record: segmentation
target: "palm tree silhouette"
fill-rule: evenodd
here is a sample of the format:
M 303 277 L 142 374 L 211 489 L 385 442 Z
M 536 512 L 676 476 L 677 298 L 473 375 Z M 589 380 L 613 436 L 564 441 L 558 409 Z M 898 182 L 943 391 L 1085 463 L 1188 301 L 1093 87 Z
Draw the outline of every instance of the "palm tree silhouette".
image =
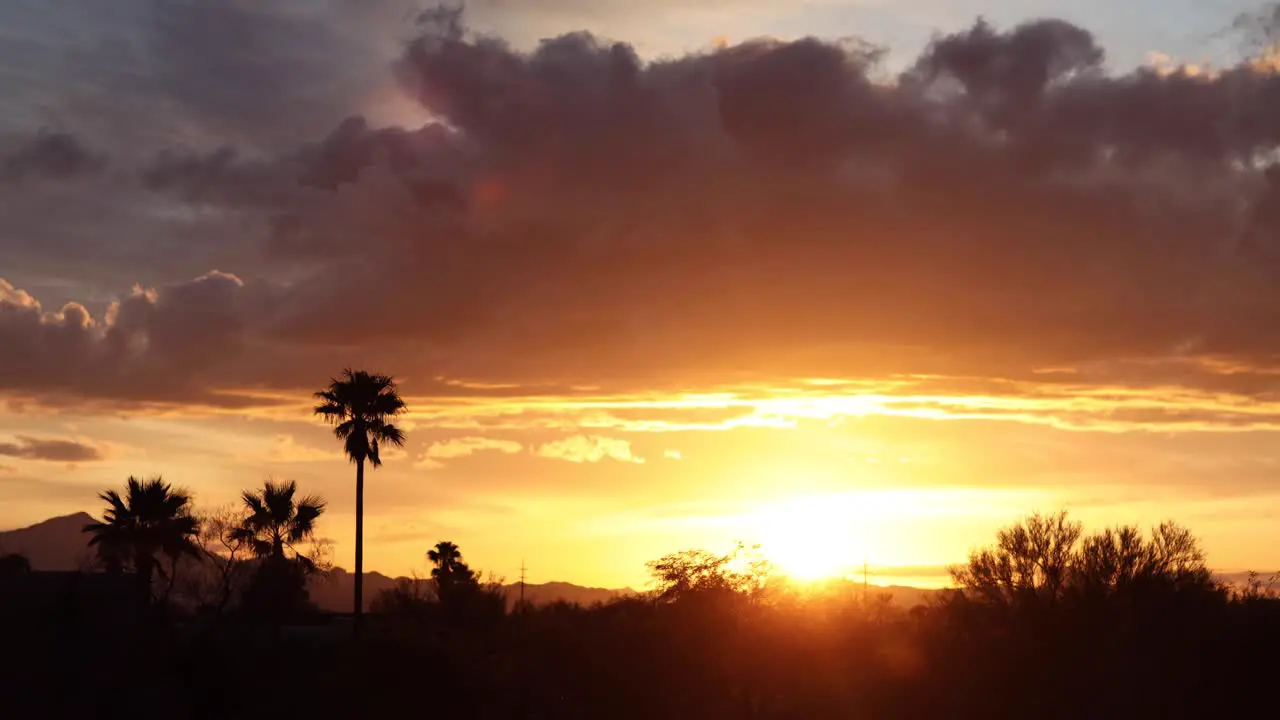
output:
M 432 569 L 431 577 L 439 579 L 443 576 L 451 576 L 461 568 L 466 567 L 462 560 L 462 556 L 457 545 L 447 541 L 441 541 L 432 549 L 427 552 L 427 557 L 436 567 Z
M 438 598 L 442 603 L 451 604 L 466 597 L 472 592 L 479 589 L 477 573 L 469 567 L 463 559 L 457 544 L 446 541 L 441 541 L 427 553 L 427 557 L 435 566 L 431 572 Z
M 356 631 L 360 626 L 363 614 L 363 505 L 364 465 L 366 460 L 375 468 L 381 465 L 379 449 L 384 444 L 403 446 L 405 435 L 389 421 L 404 411 L 406 406 L 397 393 L 396 384 L 392 377 L 346 368 L 340 378 L 332 379 L 328 388 L 314 395 L 321 402 L 314 411 L 334 426 L 335 435 L 344 442 L 344 450 L 349 459 L 356 464 L 356 521 L 354 599 L 354 620 Z
M 292 551 L 295 557 L 309 569 L 313 567 L 312 561 L 297 550 L 294 545 L 314 536 L 316 522 L 325 510 L 325 501 L 317 496 L 309 495 L 296 499 L 297 485 L 295 481 L 277 483 L 267 480 L 260 491 L 243 491 L 242 499 L 248 513 L 239 526 L 230 531 L 232 541 L 245 542 L 256 556 L 273 560 L 286 560 L 286 551 Z
M 159 477 L 143 481 L 130 477 L 127 482 L 124 498 L 116 490 L 108 490 L 98 496 L 108 504 L 101 521 L 86 525 L 82 531 L 93 534 L 89 544 L 96 548 L 99 557 L 109 570 L 119 571 L 130 564 L 135 573 L 139 603 L 144 609 L 150 605 L 153 579 L 158 564 L 156 556 L 161 553 L 173 559 L 183 555 L 200 556 L 200 550 L 195 540 L 199 530 L 199 521 L 192 515 L 190 494 L 174 488 Z

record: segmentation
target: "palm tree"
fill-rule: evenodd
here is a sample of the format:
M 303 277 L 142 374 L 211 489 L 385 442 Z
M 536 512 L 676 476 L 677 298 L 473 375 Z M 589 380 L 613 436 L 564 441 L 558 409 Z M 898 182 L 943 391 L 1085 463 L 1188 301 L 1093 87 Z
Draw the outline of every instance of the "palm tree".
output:
M 427 552 L 428 559 L 436 566 L 431 573 L 432 577 L 438 579 L 442 576 L 450 576 L 461 567 L 466 567 L 457 544 L 447 541 L 441 541 L 432 549 Z
M 469 567 L 463 559 L 457 544 L 446 541 L 441 541 L 427 553 L 427 557 L 435 566 L 431 572 L 439 599 L 443 602 L 449 602 L 459 596 L 479 588 L 477 573 Z
M 390 421 L 405 410 L 405 404 L 398 394 L 395 381 L 389 376 L 358 371 L 346 368 L 340 378 L 332 378 L 328 388 L 314 395 L 321 402 L 314 411 L 334 426 L 335 435 L 344 442 L 345 453 L 356 466 L 356 528 L 355 551 L 354 618 L 356 629 L 360 626 L 363 614 L 362 578 L 363 574 L 363 505 L 364 465 L 367 460 L 374 468 L 381 466 L 380 447 L 386 445 L 403 446 L 405 434 Z
M 106 491 L 98 496 L 108 504 L 101 521 L 86 525 L 82 531 L 93 534 L 89 544 L 96 548 L 100 560 L 111 570 L 120 570 L 130 565 L 135 573 L 140 604 L 144 607 L 150 605 L 153 579 L 158 564 L 156 557 L 160 553 L 174 559 L 186 554 L 199 558 L 200 550 L 195 540 L 199 530 L 198 520 L 191 514 L 191 499 L 188 493 L 173 488 L 159 477 L 143 481 L 130 477 L 127 482 L 124 498 L 115 490 Z
M 243 491 L 242 497 L 247 513 L 239 526 L 231 530 L 230 540 L 247 544 L 257 557 L 273 560 L 286 560 L 286 551 L 291 551 L 305 566 L 311 567 L 312 562 L 295 548 L 296 544 L 313 537 L 317 520 L 325 511 L 325 501 L 318 496 L 310 495 L 295 499 L 298 484 L 294 481 L 277 483 L 267 480 L 260 491 Z

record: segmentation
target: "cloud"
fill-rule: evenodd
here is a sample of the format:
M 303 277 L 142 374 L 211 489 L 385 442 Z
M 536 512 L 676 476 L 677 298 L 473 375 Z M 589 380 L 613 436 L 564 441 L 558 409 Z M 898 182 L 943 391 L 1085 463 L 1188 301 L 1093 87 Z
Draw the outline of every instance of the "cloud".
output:
M 67 133 L 42 130 L 33 137 L 0 159 L 0 178 L 13 182 L 35 179 L 70 180 L 82 175 L 91 175 L 101 172 L 106 164 L 106 157 L 93 152 L 84 146 L 78 138 Z
M 292 435 L 282 434 L 276 436 L 267 455 L 267 461 L 289 463 L 326 462 L 346 459 L 340 452 L 330 449 L 323 449 L 298 443 Z
M 663 457 L 667 459 L 674 460 L 683 460 L 683 454 L 680 450 L 672 449 L 668 449 L 663 451 Z
M 433 469 L 443 468 L 442 460 L 470 457 L 476 453 L 490 451 L 505 454 L 514 454 L 523 451 L 523 446 L 520 442 L 481 437 L 462 437 L 442 441 L 431 444 L 418 458 L 415 467 Z
M 733 380 L 785 383 L 795 378 L 929 376 L 963 387 L 972 377 L 1005 381 L 991 393 L 1023 405 L 981 411 L 1013 418 L 1036 410 L 1012 388 L 1036 381 L 1052 387 L 1041 368 L 1069 368 L 1072 387 L 1190 393 L 1212 407 L 1218 394 L 1258 400 L 1278 390 L 1270 368 L 1280 343 L 1270 330 L 1280 319 L 1280 174 L 1273 157 L 1280 84 L 1267 66 L 1246 62 L 1207 75 L 1169 66 L 1114 73 L 1089 30 L 1051 19 L 1001 29 L 982 22 L 936 39 L 900 73 L 885 71 L 884 50 L 867 41 L 759 40 L 655 59 L 584 33 L 561 34 L 528 51 L 470 29 L 463 15 L 443 13 L 406 25 L 411 3 L 385 0 L 360 11 L 322 4 L 295 11 L 201 2 L 159 5 L 132 0 L 112 15 L 82 3 L 105 37 L 138 38 L 146 53 L 126 53 L 110 42 L 71 54 L 66 68 L 34 64 L 2 102 L 33 142 L 3 156 L 26 177 L 82 177 L 79 183 L 21 183 L 0 216 L 15 238 L 0 301 L 0 392 L 46 401 L 246 407 L 310 388 L 348 362 L 402 374 L 410 394 L 492 400 L 512 385 L 558 393 L 568 385 L 691 390 Z M 1179 416 L 1126 406 L 1115 417 L 1142 424 L 1231 423 L 1238 419 L 1192 407 Z M 54 48 L 68 36 L 55 14 L 36 13 L 20 25 Z M 621 406 L 599 414 L 598 431 L 645 421 Z M 743 407 L 693 407 L 709 428 Z M 52 130 L 35 109 L 47 107 L 77 120 Z M 751 408 L 737 422 L 785 422 L 784 415 Z M 92 173 L 91 148 L 108 146 L 112 163 Z M 963 416 L 979 403 L 952 401 Z M 466 376 L 468 388 L 439 380 Z
M 248 328 L 261 314 L 263 297 L 257 297 L 234 275 L 214 271 L 188 282 L 157 289 L 134 288 L 130 294 L 111 303 L 100 317 L 94 318 L 83 304 L 69 302 L 56 312 L 48 312 L 30 295 L 0 278 L 0 343 L 8 350 L 0 356 L 0 390 L 28 391 L 53 395 L 61 393 L 79 396 L 182 401 L 202 397 L 217 404 L 217 373 L 254 351 Z M 269 361 L 270 349 L 264 347 L 262 360 Z M 228 396 L 225 401 L 234 404 L 236 398 Z
M 87 441 L 65 438 L 51 438 L 17 435 L 10 441 L 0 441 L 0 456 L 28 460 L 69 463 L 92 462 L 106 459 L 107 453 L 103 446 Z
M 580 435 L 545 444 L 537 448 L 536 454 L 542 457 L 563 460 L 574 463 L 595 463 L 607 459 L 612 459 L 620 462 L 642 464 L 644 459 L 633 454 L 630 442 L 618 439 L 599 436 L 584 436 Z

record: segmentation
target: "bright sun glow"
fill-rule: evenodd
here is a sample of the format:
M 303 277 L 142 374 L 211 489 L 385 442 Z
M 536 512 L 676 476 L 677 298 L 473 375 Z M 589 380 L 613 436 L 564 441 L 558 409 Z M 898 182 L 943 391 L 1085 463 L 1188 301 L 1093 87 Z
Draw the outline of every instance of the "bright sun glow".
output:
M 955 562 L 959 557 L 939 558 L 935 547 L 955 547 L 958 538 L 971 537 L 995 524 L 997 518 L 1017 513 L 1017 507 L 1054 506 L 1052 497 L 1035 494 L 1034 498 L 1021 491 L 961 488 L 921 488 L 804 494 L 769 502 L 743 517 L 743 535 L 760 544 L 762 552 L 780 574 L 804 581 L 843 577 L 861 578 L 865 562 L 874 576 L 877 568 Z
M 863 563 L 868 560 L 863 518 L 857 504 L 839 496 L 807 496 L 772 505 L 756 514 L 754 521 L 763 552 L 781 573 L 798 580 L 815 580 L 845 576 L 861 569 Z

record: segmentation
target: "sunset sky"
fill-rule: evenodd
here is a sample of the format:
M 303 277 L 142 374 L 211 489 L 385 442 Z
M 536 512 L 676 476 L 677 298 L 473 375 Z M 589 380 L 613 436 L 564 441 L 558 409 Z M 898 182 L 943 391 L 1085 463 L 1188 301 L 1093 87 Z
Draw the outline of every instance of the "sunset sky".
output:
M 367 481 L 365 568 L 399 575 L 424 568 L 424 550 L 442 538 L 457 542 L 472 565 L 514 579 L 526 561 L 531 581 L 642 587 L 645 561 L 676 550 L 757 541 L 789 573 L 818 576 L 871 565 L 879 581 L 931 584 L 997 527 L 1031 510 L 1066 508 L 1089 525 L 1178 519 L 1198 533 L 1219 570 L 1280 568 L 1280 168 L 1280 79 L 1269 51 L 1272 10 L 1229 0 L 874 0 L 635 2 L 615 0 L 493 0 L 419 22 L 411 0 L 61 0 L 0 3 L 0 401 L 0 529 L 80 511 L 99 512 L 98 491 L 156 473 L 216 506 L 270 477 L 295 480 L 331 503 L 321 529 L 350 568 L 355 476 L 326 427 L 311 417 L 309 395 L 347 365 L 396 375 L 406 396 L 408 444 Z

